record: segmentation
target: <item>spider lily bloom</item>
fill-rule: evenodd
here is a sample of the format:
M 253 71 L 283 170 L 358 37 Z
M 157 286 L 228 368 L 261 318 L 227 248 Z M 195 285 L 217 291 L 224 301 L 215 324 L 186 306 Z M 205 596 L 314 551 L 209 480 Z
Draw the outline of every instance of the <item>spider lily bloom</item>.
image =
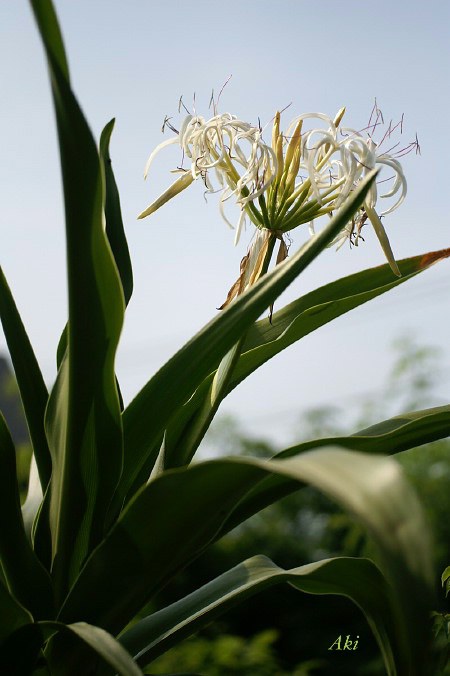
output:
M 407 190 L 406 179 L 400 162 L 387 152 L 382 152 L 372 138 L 364 138 L 361 133 L 351 129 L 341 129 L 345 137 L 341 142 L 342 152 L 352 190 L 358 183 L 371 169 L 377 167 L 382 169 L 387 167 L 393 175 L 386 180 L 392 182 L 390 187 L 384 194 L 378 195 L 377 183 L 373 183 L 366 197 L 362 207 L 356 216 L 337 237 L 333 243 L 338 243 L 338 248 L 348 239 L 357 246 L 362 226 L 368 219 L 371 223 L 393 272 L 400 277 L 400 272 L 394 258 L 388 238 L 381 221 L 381 217 L 390 213 L 400 206 L 405 198 Z M 396 201 L 378 215 L 375 208 L 378 198 L 384 199 L 396 196 Z M 347 197 L 349 191 L 343 190 L 341 197 L 341 201 Z M 406 150 L 412 149 L 415 144 L 410 144 Z
M 190 168 L 174 170 L 182 174 L 180 178 L 144 211 L 137 218 L 145 218 L 200 177 L 203 181 L 208 193 L 221 192 L 220 209 L 222 216 L 230 227 L 235 228 L 226 217 L 223 204 L 233 196 L 241 211 L 236 230 L 235 242 L 237 243 L 247 216 L 257 227 L 264 227 L 261 215 L 254 207 L 253 201 L 266 190 L 274 178 L 276 171 L 276 159 L 273 150 L 262 141 L 260 129 L 247 123 L 228 113 L 224 113 L 207 120 L 200 116 L 187 115 L 176 136 L 162 143 L 152 152 L 147 163 L 144 176 L 146 177 L 156 155 L 165 147 L 172 144 L 179 144 L 185 157 L 190 160 Z M 215 188 L 211 175 L 217 180 L 217 188 Z
M 386 180 L 394 180 L 389 189 L 379 196 L 375 183 L 370 189 L 361 208 L 333 242 L 341 246 L 347 239 L 357 246 L 365 221 L 370 220 L 395 275 L 400 274 L 380 217 L 391 212 L 401 204 L 406 194 L 406 182 L 400 162 L 387 152 L 379 152 L 383 141 L 391 136 L 391 125 L 380 143 L 376 144 L 369 133 L 365 138 L 360 131 L 339 127 L 345 112 L 343 107 L 333 119 L 321 113 L 305 113 L 294 119 L 284 135 L 280 130 L 280 113 L 276 113 L 273 124 L 271 148 L 262 141 L 262 130 L 228 113 L 217 114 L 208 120 L 200 116 L 186 115 L 179 132 L 169 125 L 176 135 L 158 146 L 150 156 L 145 169 L 145 177 L 158 151 L 169 145 L 178 143 L 191 167 L 174 170 L 182 174 L 177 181 L 146 209 L 138 218 L 146 217 L 199 178 L 203 180 L 207 193 L 220 192 L 220 212 L 229 226 L 235 228 L 225 214 L 225 205 L 232 197 L 240 210 L 235 239 L 236 244 L 248 219 L 256 226 L 256 232 L 246 256 L 242 259 L 240 273 L 221 308 L 225 307 L 267 271 L 277 239 L 279 246 L 276 263 L 280 263 L 288 256 L 284 235 L 302 224 L 308 224 L 310 232 L 314 235 L 314 220 L 325 215 L 332 216 L 333 211 L 339 208 L 368 172 L 377 167 L 387 167 L 395 174 Z M 379 215 L 375 209 L 378 198 L 397 198 L 393 204 Z M 375 104 L 376 120 L 368 129 L 376 130 L 381 113 Z M 303 131 L 304 122 L 313 120 L 313 129 Z M 416 145 L 411 144 L 396 154 L 400 156 Z
M 279 113 L 275 118 L 272 142 L 277 157 L 278 171 L 276 179 L 268 189 L 268 209 L 271 226 L 281 232 L 287 232 L 305 223 L 309 223 L 310 232 L 314 234 L 314 220 L 339 208 L 368 172 L 375 168 L 388 168 L 393 175 L 386 179 L 392 183 L 384 194 L 378 195 L 377 183 L 372 185 L 360 210 L 333 242 L 341 246 L 348 239 L 357 246 L 363 224 L 369 219 L 373 227 L 393 272 L 400 275 L 387 235 L 381 221 L 381 217 L 395 210 L 404 200 L 407 187 L 402 167 L 398 159 L 386 152 L 379 151 L 381 144 L 395 130 L 390 127 L 378 146 L 370 136 L 364 137 L 361 132 L 339 127 L 346 108 L 342 108 L 333 120 L 322 113 L 307 113 L 295 118 L 288 128 L 285 136 L 279 132 Z M 396 197 L 396 201 L 379 215 L 375 208 L 379 197 L 382 199 Z M 311 119 L 321 122 L 322 126 L 302 133 L 303 121 Z M 397 153 L 401 155 L 418 146 L 416 141 Z M 377 126 L 378 118 L 372 127 Z
M 138 217 L 143 218 L 151 214 L 197 179 L 202 178 L 208 193 L 221 192 L 220 205 L 221 215 L 230 227 L 234 227 L 225 213 L 225 204 L 233 198 L 240 211 L 236 228 L 235 245 L 247 221 L 252 221 L 257 230 L 247 256 L 242 259 L 240 277 L 231 288 L 223 307 L 255 281 L 267 268 L 276 240 L 280 240 L 276 263 L 282 262 L 288 254 L 283 235 L 293 228 L 331 211 L 343 181 L 338 182 L 330 188 L 327 163 L 330 148 L 336 149 L 337 125 L 343 114 L 343 109 L 334 122 L 322 114 L 307 114 L 299 118 L 289 142 L 279 130 L 280 114 L 276 113 L 272 136 L 272 147 L 263 142 L 261 129 L 241 120 L 228 113 L 216 114 L 209 121 L 200 116 L 186 115 L 178 132 L 170 125 L 177 135 L 160 144 L 150 155 L 145 170 L 146 177 L 156 155 L 168 145 L 179 144 L 191 167 L 176 169 L 182 175 Z M 305 142 L 313 136 L 315 142 L 319 133 L 323 134 L 319 145 L 322 155 L 317 161 L 312 178 L 298 185 L 298 174 L 304 160 L 307 172 L 311 170 L 313 153 Z M 303 119 L 317 117 L 328 122 L 331 129 L 310 131 L 302 140 L 301 131 Z M 319 176 L 321 171 L 325 177 Z
M 235 244 L 237 244 L 247 219 L 256 226 L 256 235 L 248 253 L 241 261 L 241 275 L 230 290 L 227 299 L 221 308 L 225 307 L 238 295 L 257 280 L 267 269 L 276 238 L 282 239 L 280 233 L 269 238 L 269 223 L 264 212 L 257 208 L 255 202 L 258 198 L 264 206 L 264 194 L 277 175 L 277 160 L 274 150 L 262 141 L 260 128 L 251 125 L 228 113 L 213 116 L 209 121 L 199 116 L 187 115 L 176 136 L 160 144 L 149 157 L 145 170 L 145 177 L 157 153 L 168 145 L 179 144 L 185 157 L 190 161 L 190 169 L 177 169 L 182 175 L 137 218 L 143 218 L 151 214 L 199 178 L 203 180 L 207 193 L 221 192 L 220 213 L 230 228 L 235 228 L 225 214 L 225 205 L 232 197 L 239 208 L 240 213 L 236 229 Z M 288 253 L 285 244 L 280 240 L 280 251 Z M 217 185 L 214 189 L 214 178 Z

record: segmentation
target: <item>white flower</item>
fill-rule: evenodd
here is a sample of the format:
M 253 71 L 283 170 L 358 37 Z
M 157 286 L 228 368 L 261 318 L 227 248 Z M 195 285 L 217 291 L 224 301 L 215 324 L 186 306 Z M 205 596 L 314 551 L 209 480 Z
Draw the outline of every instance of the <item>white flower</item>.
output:
M 281 262 L 287 255 L 287 248 L 282 236 L 303 224 L 308 224 L 310 232 L 314 234 L 315 220 L 325 215 L 332 216 L 370 171 L 376 168 L 388 173 L 371 186 L 362 206 L 332 243 L 341 246 L 347 240 L 356 245 L 361 237 L 361 229 L 367 221 L 371 223 L 394 273 L 400 275 L 381 218 L 398 208 L 405 198 L 407 185 L 399 157 L 418 145 L 417 141 L 392 155 L 382 147 L 399 125 L 389 127 L 378 145 L 373 136 L 383 117 L 376 103 L 368 127 L 362 131 L 340 126 L 346 108 L 340 109 L 334 118 L 318 112 L 308 112 L 294 118 L 284 135 L 280 130 L 280 112 L 274 116 L 271 147 L 263 141 L 261 128 L 250 124 L 229 113 L 216 114 L 211 119 L 189 114 L 183 119 L 179 132 L 170 124 L 175 136 L 161 143 L 150 155 L 145 170 L 145 177 L 156 155 L 168 145 L 177 144 L 182 149 L 183 164 L 188 161 L 189 166 L 176 168 L 175 173 L 182 173 L 178 180 L 146 209 L 138 218 L 146 217 L 200 177 L 204 183 L 207 193 L 220 192 L 219 212 L 230 227 L 235 227 L 225 214 L 225 205 L 232 199 L 240 211 L 236 227 L 235 244 L 249 219 L 258 229 L 247 254 L 242 260 L 240 276 L 230 290 L 225 306 L 250 285 L 267 269 L 276 239 L 281 242 L 277 262 Z M 378 214 L 377 205 L 380 200 L 391 200 L 386 208 Z M 383 184 L 388 187 L 383 191 L 378 187 Z
M 316 127 L 302 135 L 300 172 L 305 172 L 307 178 L 304 183 L 294 190 L 305 192 L 305 182 L 310 189 L 310 194 L 322 208 L 313 216 L 322 215 L 326 211 L 330 214 L 342 205 L 352 191 L 356 189 L 361 180 L 374 168 L 381 169 L 379 180 L 371 186 L 362 207 L 353 219 L 336 238 L 332 244 L 338 244 L 338 249 L 348 238 L 352 244 L 358 244 L 362 227 L 367 220 L 371 222 L 389 263 L 395 274 L 400 275 L 385 231 L 380 218 L 390 213 L 400 206 L 406 196 L 407 185 L 402 166 L 398 159 L 381 148 L 383 142 L 390 137 L 395 128 L 389 127 L 380 143 L 376 143 L 370 134 L 339 126 L 345 109 L 341 109 L 334 120 L 321 113 L 307 113 L 294 119 L 287 131 L 287 137 L 298 124 L 310 118 L 326 123 L 326 128 Z M 296 227 L 301 221 L 300 215 L 306 216 L 307 201 L 296 213 L 297 221 L 289 217 L 289 211 L 283 215 L 284 219 L 281 229 Z M 391 199 L 391 204 L 379 214 L 376 209 L 378 199 Z M 396 153 L 401 155 L 418 146 L 417 140 Z M 377 127 L 381 111 L 375 106 L 377 114 L 376 122 L 368 127 L 372 131 Z M 381 195 L 377 186 L 387 182 L 388 188 Z M 310 231 L 314 234 L 314 220 L 310 220 Z M 385 179 L 385 169 L 389 170 L 389 177 Z M 296 211 L 291 208 L 291 213 Z
M 233 228 L 224 212 L 224 203 L 233 196 L 241 211 L 236 232 L 236 242 L 245 222 L 246 215 L 258 226 L 262 225 L 258 212 L 253 207 L 253 201 L 265 192 L 276 175 L 276 159 L 274 151 L 262 141 L 261 130 L 228 113 L 214 115 L 209 121 L 200 116 L 187 115 L 183 121 L 177 136 L 163 142 L 153 151 L 148 160 L 145 169 L 146 176 L 155 157 L 162 149 L 171 144 L 179 144 L 183 152 L 183 156 L 191 161 L 189 169 L 177 169 L 183 176 L 147 209 L 138 218 L 143 218 L 154 211 L 194 180 L 202 177 L 208 193 L 221 191 L 220 209 L 224 220 Z M 193 180 L 185 178 L 188 173 Z M 213 187 L 215 176 L 217 187 Z

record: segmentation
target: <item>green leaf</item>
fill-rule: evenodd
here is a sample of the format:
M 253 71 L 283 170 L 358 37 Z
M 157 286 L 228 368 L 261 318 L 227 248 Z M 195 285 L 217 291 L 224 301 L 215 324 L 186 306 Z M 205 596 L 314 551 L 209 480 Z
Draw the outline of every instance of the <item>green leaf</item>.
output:
M 390 589 L 381 573 L 372 561 L 366 559 L 336 558 L 308 564 L 289 570 L 284 570 L 264 556 L 256 556 L 238 565 L 177 602 L 139 621 L 118 639 L 138 663 L 144 666 L 186 637 L 191 635 L 237 604 L 243 602 L 253 595 L 273 585 L 287 582 L 300 591 L 315 594 L 336 594 L 348 597 L 361 608 L 378 642 L 384 657 L 387 674 L 395 674 L 395 664 L 398 659 L 395 628 L 392 623 L 392 605 Z M 298 631 L 303 631 L 300 623 Z M 305 626 L 308 620 L 304 617 Z
M 86 644 L 109 665 L 113 667 L 116 672 L 122 676 L 142 676 L 141 670 L 123 646 L 112 636 L 102 628 L 90 625 L 84 622 L 78 622 L 65 626 L 57 625 L 61 632 L 67 636 L 71 633 Z M 68 660 L 64 646 L 69 644 L 63 642 L 58 649 L 59 658 L 55 663 L 55 655 L 53 651 L 51 664 L 52 674 L 63 676 L 87 673 L 84 660 L 89 658 L 84 652 L 79 650 L 69 653 L 74 657 L 73 661 Z
M 47 54 L 58 67 L 61 74 L 68 83 L 70 81 L 69 70 L 62 37 L 54 8 L 51 0 L 30 0 L 32 7 L 45 47 Z
M 161 456 L 171 459 L 171 466 L 180 466 L 188 463 L 195 453 L 217 412 L 222 401 L 227 394 L 237 365 L 240 359 L 243 347 L 248 333 L 244 333 L 228 352 L 224 355 L 212 377 L 207 379 L 208 385 L 207 392 L 202 391 L 201 402 L 194 416 L 189 416 L 189 423 L 183 431 L 182 439 L 177 448 L 174 448 L 173 435 L 170 424 L 165 434 L 163 447 L 157 462 L 158 465 Z M 260 275 L 267 275 L 277 236 L 273 233 L 267 240 L 267 246 L 262 263 Z M 180 415 L 176 415 L 175 421 L 177 422 Z M 186 405 L 181 408 L 181 415 L 186 406 Z M 158 471 L 159 467 L 155 466 L 154 471 Z M 269 312 L 272 313 L 272 305 Z M 195 399 L 195 395 L 189 401 Z
M 46 642 L 51 639 L 50 649 L 46 651 L 46 656 L 52 676 L 80 676 L 84 674 L 92 673 L 98 662 L 97 656 L 110 666 L 121 676 L 142 676 L 142 671 L 120 643 L 104 630 L 98 627 L 79 622 L 67 625 L 58 622 L 44 621 L 23 626 L 13 633 L 0 649 L 0 666 L 4 674 L 29 674 L 35 665 L 37 656 Z M 70 651 L 74 644 L 76 649 Z M 65 647 L 67 652 L 62 652 Z
M 34 452 L 39 472 L 39 477 L 44 491 L 48 484 L 51 474 L 51 458 L 45 434 L 43 421 L 45 409 L 48 399 L 48 392 L 34 353 L 5 277 L 0 267 L 0 314 L 5 336 L 12 361 Z
M 397 263 L 403 277 L 395 278 L 388 264 L 351 275 L 326 285 L 309 293 L 286 306 L 272 316 L 272 320 L 262 319 L 250 327 L 241 350 L 241 355 L 233 371 L 224 397 L 230 392 L 243 380 L 267 361 L 289 346 L 325 324 L 409 280 L 435 263 L 450 256 L 450 248 L 402 260 Z M 179 459 L 179 464 L 189 463 L 195 450 L 190 448 L 187 442 L 192 435 L 192 428 L 198 425 L 198 412 L 208 395 L 215 373 L 211 373 L 200 386 L 193 397 L 184 405 L 169 427 L 165 441 L 166 452 Z
M 310 440 L 287 449 L 275 455 L 274 459 L 293 457 L 313 449 L 332 445 L 372 454 L 377 453 L 392 455 L 440 439 L 450 436 L 450 405 L 403 414 L 376 424 L 350 436 L 332 437 Z M 276 501 L 298 490 L 298 483 L 282 476 L 269 476 L 248 493 L 224 523 L 218 535 L 219 538 L 250 517 Z
M 114 373 L 114 358 L 123 321 L 124 299 L 119 275 L 103 225 L 104 189 L 102 168 L 94 139 L 70 87 L 51 38 L 59 33 L 51 4 L 32 0 L 32 4 L 47 54 L 57 121 L 65 202 L 69 304 L 68 347 L 49 401 L 45 424 L 53 462 L 50 520 L 52 535 L 53 572 L 58 600 L 63 597 L 87 555 L 102 538 L 106 525 L 107 510 L 121 472 L 123 457 L 120 408 Z
M 319 254 L 348 221 L 362 201 L 376 174 L 371 173 L 357 191 L 356 190 L 321 233 L 310 239 L 294 256 L 261 279 L 207 325 L 156 373 L 125 410 L 123 415 L 125 448 L 124 453 L 124 470 L 116 500 L 121 504 L 144 468 L 149 473 L 159 451 L 158 442 L 162 433 L 177 410 L 192 394 L 198 386 L 257 318 Z M 178 459 L 165 456 L 165 467 L 176 465 Z
M 35 618 L 52 617 L 53 611 L 52 592 L 50 578 L 35 556 L 26 535 L 22 518 L 16 471 L 16 457 L 14 445 L 3 417 L 0 413 L 0 563 L 10 591 L 21 605 L 31 612 Z
M 113 118 L 105 127 L 102 132 L 100 140 L 100 156 L 102 163 L 105 179 L 105 209 L 106 233 L 119 271 L 126 304 L 127 306 L 131 297 L 133 289 L 133 279 L 132 266 L 127 242 L 123 225 L 119 195 L 112 167 L 109 150 L 109 146 L 112 132 L 116 121 Z
M 44 639 L 41 632 L 37 629 L 38 625 L 31 623 L 25 623 L 14 631 L 4 640 L 0 646 L 0 673 L 16 676 L 28 676 L 36 673 L 35 669 Z M 38 671 L 39 676 L 42 672 Z
M 221 525 L 236 505 L 254 486 L 268 475 L 273 474 L 311 484 L 339 503 L 363 522 L 380 548 L 383 571 L 392 585 L 395 602 L 394 622 L 399 630 L 399 649 L 406 674 L 422 674 L 427 646 L 426 640 L 432 583 L 431 544 L 420 506 L 398 464 L 389 458 L 330 448 L 325 448 L 282 460 L 263 461 L 247 458 L 217 460 L 166 472 L 151 482 L 131 501 L 109 533 L 90 558 L 73 587 L 60 613 L 60 619 L 69 622 L 83 614 L 86 620 L 100 625 L 114 633 L 123 628 L 140 607 L 214 540 Z M 149 520 L 149 515 L 159 516 Z
M 58 343 L 56 357 L 57 369 L 61 368 L 62 361 L 66 353 L 67 348 L 68 344 L 68 324 L 67 322 L 62 332 Z
M 402 274 L 400 278 L 393 277 L 389 264 L 360 272 L 338 280 L 313 291 L 286 306 L 274 314 L 271 322 L 267 319 L 263 319 L 250 328 L 243 347 L 241 357 L 235 370 L 229 391 L 269 359 L 308 334 L 336 318 L 413 278 L 436 263 L 450 256 L 450 248 L 439 251 L 432 252 L 398 261 L 398 266 Z
M 112 168 L 109 147 L 111 135 L 114 128 L 115 121 L 113 118 L 105 127 L 102 132 L 100 142 L 100 157 L 105 179 L 105 208 L 106 233 L 119 272 L 126 305 L 130 301 L 133 289 L 133 277 L 132 268 L 127 241 L 125 235 L 122 219 L 119 195 Z M 66 324 L 60 338 L 57 350 L 57 364 L 58 370 L 67 349 L 68 333 L 68 324 Z
M 447 566 L 443 573 L 442 572 L 441 581 L 442 585 L 445 591 L 445 595 L 446 597 L 449 595 L 450 591 L 450 566 Z
M 204 437 L 225 395 L 229 383 L 232 377 L 235 366 L 238 361 L 243 341 L 243 336 L 222 359 L 212 379 L 207 379 L 209 386 L 206 393 L 202 398 L 202 403 L 195 416 L 189 417 L 189 424 L 175 450 L 170 426 L 166 432 L 161 450 L 152 473 L 152 478 L 163 469 L 163 460 L 167 457 L 172 458 L 172 464 L 180 465 L 188 464 L 187 457 L 190 461 Z M 189 401 L 183 408 L 189 405 Z
M 32 622 L 32 617 L 28 611 L 13 597 L 4 584 L 0 579 L 0 606 L 1 610 L 0 619 L 0 646 L 5 639 L 17 629 L 22 626 L 31 622 Z
M 21 508 L 25 531 L 29 540 L 32 541 L 32 531 L 36 516 L 41 506 L 43 498 L 43 493 L 38 474 L 37 466 L 34 455 L 32 455 L 30 466 L 28 481 L 28 486 L 26 499 Z
M 52 564 L 52 535 L 50 527 L 50 514 L 51 482 L 44 495 L 41 503 L 38 508 L 35 519 L 32 524 L 31 535 L 34 552 L 44 567 L 51 572 Z M 26 502 L 23 507 L 24 520 L 27 516 L 27 522 L 24 521 L 26 530 L 29 527 L 28 516 L 25 510 Z

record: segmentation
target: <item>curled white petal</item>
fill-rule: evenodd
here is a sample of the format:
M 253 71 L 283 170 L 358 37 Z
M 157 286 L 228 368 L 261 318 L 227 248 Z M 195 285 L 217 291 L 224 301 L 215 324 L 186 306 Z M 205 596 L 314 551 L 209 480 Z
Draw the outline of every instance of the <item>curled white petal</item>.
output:
M 178 142 L 177 136 L 172 138 L 168 139 L 163 142 L 156 147 L 151 154 L 145 166 L 144 173 L 144 178 L 146 178 L 151 165 L 156 155 L 164 148 L 170 145 L 175 144 Z

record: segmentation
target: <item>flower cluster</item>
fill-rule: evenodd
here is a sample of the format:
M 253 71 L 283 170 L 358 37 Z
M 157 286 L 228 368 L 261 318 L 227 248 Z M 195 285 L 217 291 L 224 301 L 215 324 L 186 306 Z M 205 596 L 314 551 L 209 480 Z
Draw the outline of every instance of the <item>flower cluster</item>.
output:
M 218 190 L 222 192 L 220 203 L 221 214 L 230 227 L 234 227 L 227 218 L 224 211 L 224 203 L 234 196 L 236 203 L 240 206 L 241 212 L 236 239 L 237 244 L 246 213 L 254 220 L 253 201 L 265 192 L 274 178 L 277 164 L 274 151 L 262 141 L 261 130 L 228 113 L 218 114 L 207 120 L 200 116 L 187 115 L 177 135 L 157 146 L 148 159 L 144 174 L 146 176 L 155 157 L 164 147 L 176 143 L 181 146 L 183 154 L 190 162 L 190 169 L 177 169 L 181 176 L 170 189 L 138 217 L 142 218 L 152 213 L 166 201 L 200 177 L 203 181 L 208 192 L 212 193 Z M 214 188 L 211 175 L 215 177 L 218 187 Z M 263 226 L 260 219 L 256 218 L 256 225 Z
M 208 192 L 220 192 L 220 211 L 227 224 L 234 228 L 225 213 L 224 206 L 232 197 L 240 210 L 235 237 L 236 244 L 248 219 L 259 230 L 248 254 L 241 263 L 241 276 L 231 290 L 226 304 L 258 278 L 263 252 L 268 249 L 268 233 L 280 241 L 279 262 L 288 254 L 283 235 L 303 224 L 308 224 L 313 235 L 315 220 L 339 208 L 368 172 L 375 168 L 389 171 L 390 176 L 380 178 L 377 185 L 384 184 L 388 187 L 381 194 L 376 183 L 372 185 L 359 211 L 333 242 L 339 246 L 348 240 L 357 245 L 365 221 L 371 222 L 394 274 L 399 273 L 381 218 L 398 207 L 405 198 L 407 185 L 399 157 L 414 147 L 418 148 L 417 141 L 392 155 L 382 147 L 398 127 L 390 125 L 379 143 L 375 143 L 374 136 L 382 122 L 381 112 L 375 104 L 369 125 L 362 131 L 340 126 L 345 113 L 344 107 L 333 118 L 321 113 L 305 113 L 296 117 L 283 133 L 280 129 L 280 113 L 276 113 L 273 123 L 271 146 L 262 141 L 262 128 L 247 123 L 228 113 L 216 114 L 208 120 L 198 115 L 186 115 L 179 132 L 169 125 L 176 135 L 158 146 L 149 157 L 145 172 L 146 176 L 157 153 L 169 144 L 178 144 L 191 166 L 174 170 L 181 174 L 177 181 L 143 212 L 139 218 L 149 215 L 195 180 L 201 177 Z M 386 209 L 379 214 L 375 208 L 379 199 L 392 200 Z

